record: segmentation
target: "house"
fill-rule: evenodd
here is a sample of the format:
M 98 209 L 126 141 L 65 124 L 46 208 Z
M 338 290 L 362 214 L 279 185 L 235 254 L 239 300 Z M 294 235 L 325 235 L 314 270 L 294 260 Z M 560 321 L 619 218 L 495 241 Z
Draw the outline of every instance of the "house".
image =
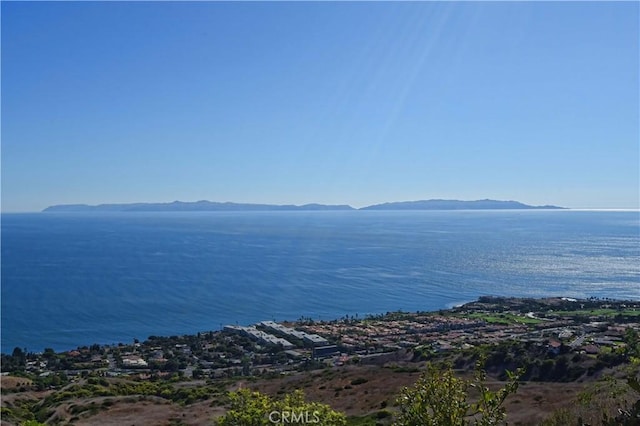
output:
M 561 350 L 562 343 L 557 340 L 553 339 L 550 339 L 548 344 L 547 346 L 548 352 L 554 355 L 558 355 L 560 352 L 560 348 Z
M 126 355 L 122 357 L 122 363 L 124 367 L 134 368 L 138 367 L 147 367 L 148 365 L 146 361 L 139 356 L 135 355 Z
M 582 347 L 581 350 L 585 352 L 587 354 L 593 354 L 591 355 L 597 354 L 601 351 L 600 350 L 598 346 L 591 344 L 590 344 Z

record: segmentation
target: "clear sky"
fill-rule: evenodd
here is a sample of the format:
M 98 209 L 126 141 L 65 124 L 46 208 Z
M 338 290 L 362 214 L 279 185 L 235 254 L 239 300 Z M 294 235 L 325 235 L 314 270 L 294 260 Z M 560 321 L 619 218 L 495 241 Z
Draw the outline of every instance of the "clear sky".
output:
M 419 3 L 161 2 L 2 2 L 2 212 L 37 211 L 52 204 L 83 203 L 195 201 L 199 200 L 301 204 L 313 202 L 362 206 L 379 202 L 439 198 L 472 199 L 490 198 L 582 208 L 636 208 L 640 207 L 639 4 L 604 2 Z

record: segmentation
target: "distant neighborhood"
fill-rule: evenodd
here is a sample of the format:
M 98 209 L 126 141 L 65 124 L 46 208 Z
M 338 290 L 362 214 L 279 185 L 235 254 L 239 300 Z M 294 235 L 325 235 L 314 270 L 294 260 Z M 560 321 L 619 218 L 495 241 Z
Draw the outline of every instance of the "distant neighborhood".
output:
M 59 353 L 47 348 L 43 353 L 27 353 L 16 347 L 11 355 L 2 355 L 2 374 L 7 375 L 22 371 L 43 379 L 57 375 L 62 377 L 58 382 L 93 374 L 107 376 L 134 376 L 138 378 L 166 377 L 205 378 L 282 374 L 329 365 L 338 366 L 355 362 L 366 363 L 399 352 L 426 359 L 449 353 L 470 353 L 479 348 L 511 342 L 515 345 L 524 345 L 540 359 L 532 361 L 542 371 L 545 367 L 543 360 L 564 354 L 579 355 L 573 360 L 589 360 L 582 372 L 597 370 L 616 362 L 616 354 L 624 349 L 626 330 L 640 329 L 640 302 L 595 299 L 577 300 L 568 298 L 522 299 L 483 297 L 477 301 L 453 309 L 434 312 L 396 312 L 360 318 L 348 316 L 330 321 L 318 321 L 302 318 L 295 322 L 283 323 L 264 321 L 250 326 L 228 325 L 217 331 L 205 331 L 196 335 L 163 337 L 151 336 L 146 340 L 105 346 L 97 344 Z M 38 386 L 38 380 L 22 382 L 23 387 Z M 51 381 L 41 380 L 41 386 L 56 386 Z
M 251 325 L 225 325 L 221 329 L 180 336 L 149 336 L 146 340 L 110 345 L 95 344 L 57 353 L 49 347 L 39 354 L 16 347 L 11 354 L 1 354 L 2 424 L 20 425 L 31 419 L 46 425 L 90 421 L 94 424 L 136 424 L 147 420 L 154 424 L 204 424 L 224 414 L 231 404 L 230 393 L 248 386 L 275 397 L 303 388 L 314 400 L 326 402 L 349 415 L 347 425 L 370 426 L 392 424 L 395 399 L 403 386 L 412 385 L 430 365 L 449 365 L 463 377 L 476 370 L 479 363 L 494 383 L 507 382 L 512 371 L 520 370 L 519 380 L 528 387 L 509 402 L 508 411 L 515 424 L 537 424 L 547 416 L 562 416 L 566 409 L 575 409 L 573 416 L 585 413 L 597 420 L 604 415 L 597 406 L 576 406 L 573 399 L 595 394 L 601 403 L 611 407 L 628 406 L 633 390 L 617 382 L 615 400 L 589 385 L 600 386 L 608 377 L 610 391 L 617 377 L 628 377 L 640 350 L 640 301 L 624 301 L 592 298 L 583 300 L 567 298 L 528 299 L 485 297 L 459 307 L 435 312 L 392 312 L 362 317 L 348 315 L 325 322 L 303 317 L 291 322 L 262 321 Z M 616 422 L 631 413 L 607 410 Z M 538 410 L 542 403 L 553 408 L 547 411 Z

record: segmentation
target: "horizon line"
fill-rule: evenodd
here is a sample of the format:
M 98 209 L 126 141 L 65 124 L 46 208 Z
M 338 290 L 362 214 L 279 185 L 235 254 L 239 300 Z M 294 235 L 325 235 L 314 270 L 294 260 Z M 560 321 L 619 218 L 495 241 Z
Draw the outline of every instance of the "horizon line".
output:
M 365 210 L 367 207 L 382 206 L 387 204 L 405 204 L 406 203 L 428 202 L 428 201 L 463 202 L 463 203 L 481 202 L 481 201 L 493 201 L 493 202 L 512 203 L 518 203 L 532 208 L 531 210 L 572 210 L 572 211 L 629 211 L 629 212 L 640 211 L 640 206 L 637 207 L 569 207 L 550 204 L 529 204 L 526 202 L 510 199 L 509 200 L 491 199 L 491 198 L 478 198 L 478 199 L 455 199 L 455 198 L 424 198 L 425 199 L 401 200 L 401 201 L 384 201 L 371 204 L 355 205 L 345 203 L 306 202 L 306 203 L 239 202 L 226 200 L 226 201 L 211 201 L 212 200 L 200 199 L 195 201 L 182 201 L 177 199 L 172 201 L 99 202 L 101 203 L 89 204 L 83 202 L 63 203 L 63 204 L 52 204 L 45 207 L 33 210 L 3 210 L 0 203 L 0 214 L 44 213 L 48 209 L 52 207 L 84 206 L 83 207 L 115 206 L 115 205 L 127 206 L 127 205 L 145 205 L 146 204 L 170 205 L 181 203 L 183 204 L 211 203 L 211 204 L 237 204 L 250 206 L 256 206 L 256 205 L 270 206 L 270 207 L 304 207 L 313 205 L 326 206 L 326 207 L 347 207 L 352 210 Z M 492 209 L 433 209 L 433 210 L 492 210 Z M 521 210 L 521 209 L 509 209 L 510 208 L 494 209 L 494 210 Z M 432 209 L 413 209 L 413 210 L 432 210 Z M 398 210 L 412 210 L 412 209 L 398 209 Z M 189 210 L 184 210 L 184 212 L 189 212 Z M 388 211 L 395 209 L 390 209 Z

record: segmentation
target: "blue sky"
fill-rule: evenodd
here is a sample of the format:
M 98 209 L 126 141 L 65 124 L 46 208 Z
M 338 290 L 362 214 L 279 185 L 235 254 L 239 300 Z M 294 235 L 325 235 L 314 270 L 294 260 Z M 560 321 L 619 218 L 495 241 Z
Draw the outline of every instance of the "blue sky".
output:
M 638 2 L 386 3 L 84 2 L 2 3 L 2 212 L 36 211 L 52 204 L 195 200 L 302 204 L 312 202 L 361 206 L 380 202 L 437 198 L 476 199 L 513 199 L 532 204 L 553 204 L 578 208 L 636 208 L 640 207 L 639 10 Z

